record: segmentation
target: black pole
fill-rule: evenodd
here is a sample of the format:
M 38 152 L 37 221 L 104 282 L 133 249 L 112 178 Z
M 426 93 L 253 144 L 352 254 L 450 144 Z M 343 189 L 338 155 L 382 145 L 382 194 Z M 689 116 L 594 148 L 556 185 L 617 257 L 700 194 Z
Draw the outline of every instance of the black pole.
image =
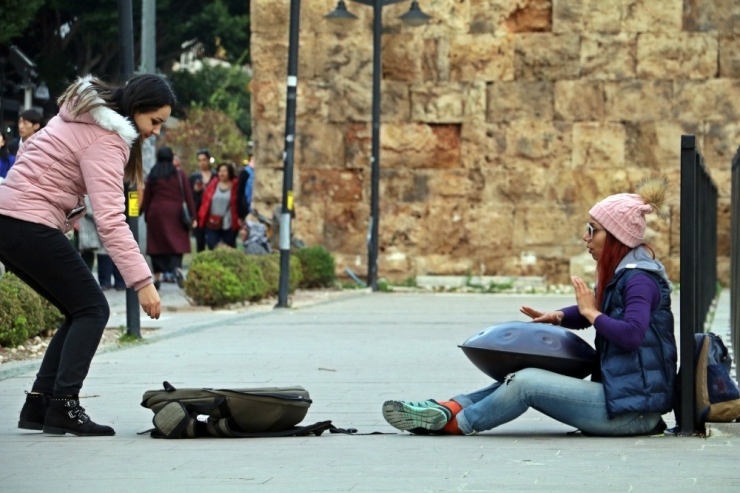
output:
M 378 239 L 379 233 L 379 191 L 380 169 L 380 108 L 382 64 L 382 45 L 381 41 L 382 29 L 382 14 L 383 0 L 375 0 L 373 4 L 374 11 L 373 24 L 373 76 L 372 99 L 372 131 L 371 184 L 371 205 L 368 244 L 368 284 L 374 292 L 378 290 L 378 253 L 379 243 Z
M 297 78 L 298 66 L 300 9 L 300 0 L 291 0 L 290 13 L 289 44 L 286 117 L 283 186 L 282 207 L 279 230 L 280 234 L 280 275 L 277 307 L 288 308 L 291 236 L 291 218 L 293 211 L 293 172 L 296 111 Z
M 680 259 L 681 264 L 680 277 L 681 294 L 680 299 L 680 351 L 681 379 L 680 383 L 681 397 L 680 407 L 681 415 L 679 426 L 681 435 L 692 435 L 695 430 L 695 371 L 694 367 L 695 333 L 700 321 L 697 303 L 697 257 L 698 243 L 696 223 L 697 203 L 696 199 L 697 161 L 696 139 L 694 135 L 682 135 L 681 140 L 680 241 L 681 248 Z
M 133 76 L 134 58 L 133 23 L 132 0 L 118 0 L 119 34 L 119 51 L 121 71 L 121 81 L 127 81 Z M 140 308 L 136 291 L 129 287 L 126 291 L 126 306 L 127 334 L 140 338 Z M 138 194 L 135 184 L 124 186 L 127 222 L 133 234 L 135 240 L 138 245 Z

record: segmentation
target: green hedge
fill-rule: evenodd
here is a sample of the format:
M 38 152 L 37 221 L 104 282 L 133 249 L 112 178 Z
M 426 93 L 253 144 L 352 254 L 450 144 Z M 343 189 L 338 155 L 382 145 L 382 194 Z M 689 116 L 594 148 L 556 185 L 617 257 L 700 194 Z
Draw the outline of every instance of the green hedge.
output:
M 0 346 L 9 347 L 16 347 L 27 340 L 50 330 L 57 328 L 64 318 L 56 308 L 36 293 L 22 281 L 11 273 L 6 273 L 0 280 Z
M 265 255 L 255 255 L 250 257 L 260 268 L 268 288 L 268 295 L 277 295 L 279 291 L 280 271 L 280 253 Z M 301 284 L 303 277 L 303 271 L 301 262 L 295 255 L 291 255 L 290 259 L 289 280 L 289 292 L 294 292 Z
M 308 247 L 297 250 L 294 254 L 301 262 L 303 270 L 303 279 L 301 283 L 301 287 L 311 288 L 322 287 L 331 287 L 336 283 L 335 262 L 333 257 L 323 246 L 316 246 L 312 247 Z
M 231 303 L 247 301 L 255 301 L 264 297 L 268 292 L 268 286 L 263 276 L 262 271 L 253 258 L 235 249 L 226 247 L 220 247 L 214 250 L 200 252 L 193 257 L 185 283 L 185 292 L 196 304 L 217 307 Z

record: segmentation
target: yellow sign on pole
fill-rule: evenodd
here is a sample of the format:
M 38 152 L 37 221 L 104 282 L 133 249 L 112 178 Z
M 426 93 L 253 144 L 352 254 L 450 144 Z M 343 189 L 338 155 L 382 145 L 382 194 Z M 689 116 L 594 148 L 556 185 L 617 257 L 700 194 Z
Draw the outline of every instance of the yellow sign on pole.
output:
M 128 217 L 139 217 L 139 210 L 138 191 L 128 191 Z
M 290 211 L 294 210 L 293 209 L 293 193 L 292 191 L 288 191 L 287 200 L 287 209 Z

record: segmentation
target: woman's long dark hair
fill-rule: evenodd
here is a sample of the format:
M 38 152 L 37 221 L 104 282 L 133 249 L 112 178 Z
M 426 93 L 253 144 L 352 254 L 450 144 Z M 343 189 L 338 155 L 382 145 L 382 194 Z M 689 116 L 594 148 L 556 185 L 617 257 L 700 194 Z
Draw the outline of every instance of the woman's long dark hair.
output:
M 159 149 L 156 156 L 157 161 L 155 165 L 149 173 L 149 179 L 153 181 L 158 179 L 170 177 L 177 172 L 177 170 L 173 163 L 174 154 L 171 148 L 166 146 Z
M 135 127 L 134 114 L 151 112 L 168 105 L 173 107 L 177 101 L 173 92 L 161 77 L 149 74 L 132 77 L 127 83 L 121 86 L 112 85 L 95 78 L 89 80 L 90 86 L 80 90 L 87 81 L 83 78 L 71 85 L 58 100 L 59 107 L 74 102 L 69 108 L 71 113 L 75 116 L 88 112 L 98 107 L 105 106 L 128 118 Z M 128 162 L 125 167 L 124 176 L 129 183 L 134 183 L 141 185 L 143 178 L 142 151 L 142 136 L 138 136 L 133 145 Z
M 615 273 L 616 268 L 624 257 L 633 249 L 620 241 L 608 231 L 605 230 L 606 236 L 605 242 L 597 264 L 597 289 L 596 293 L 597 309 L 603 310 L 604 290 L 611 281 Z M 655 257 L 653 249 L 648 245 L 644 243 L 641 246 L 645 247 L 650 252 L 653 257 Z

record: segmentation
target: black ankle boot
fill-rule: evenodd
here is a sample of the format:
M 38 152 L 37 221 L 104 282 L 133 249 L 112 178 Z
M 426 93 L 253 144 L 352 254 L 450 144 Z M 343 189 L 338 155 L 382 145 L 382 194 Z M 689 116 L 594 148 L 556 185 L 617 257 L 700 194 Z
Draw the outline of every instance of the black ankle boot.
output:
M 45 418 L 49 404 L 49 395 L 38 393 L 32 393 L 26 392 L 26 401 L 21 411 L 18 424 L 18 428 L 32 430 L 42 430 L 44 425 Z
M 43 433 L 62 435 L 66 433 L 70 433 L 79 436 L 110 436 L 115 435 L 115 431 L 111 427 L 94 423 L 85 412 L 85 408 L 81 407 L 79 401 L 76 396 L 71 397 L 62 397 L 58 398 L 54 397 L 50 399 L 49 406 L 45 419 L 43 429 Z

